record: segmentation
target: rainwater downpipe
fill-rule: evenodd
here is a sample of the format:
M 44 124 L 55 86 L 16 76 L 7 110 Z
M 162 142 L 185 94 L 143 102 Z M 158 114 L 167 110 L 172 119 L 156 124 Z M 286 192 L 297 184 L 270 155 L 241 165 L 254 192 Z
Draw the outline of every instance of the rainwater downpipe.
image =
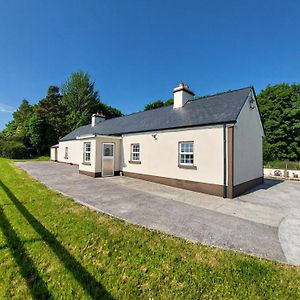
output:
M 223 198 L 227 198 L 227 153 L 226 148 L 227 150 L 226 139 L 226 124 L 223 124 L 223 156 L 224 154 L 223 161 L 223 173 L 224 171 L 223 178 Z

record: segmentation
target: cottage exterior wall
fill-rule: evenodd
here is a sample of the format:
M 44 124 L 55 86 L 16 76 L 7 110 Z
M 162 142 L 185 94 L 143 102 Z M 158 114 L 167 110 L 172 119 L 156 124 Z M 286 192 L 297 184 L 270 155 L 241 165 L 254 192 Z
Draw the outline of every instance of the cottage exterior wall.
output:
M 82 153 L 81 144 L 79 140 L 72 140 L 70 141 L 63 141 L 59 142 L 59 147 L 57 151 L 58 157 L 58 161 L 61 162 L 67 163 L 78 164 L 79 165 L 82 161 Z M 68 147 L 69 151 L 68 150 L 69 154 L 68 158 L 69 159 L 65 158 L 65 148 Z
M 137 134 L 123 135 L 122 162 L 122 171 L 143 174 L 186 180 L 223 185 L 223 127 L 210 127 L 194 128 L 170 131 L 161 131 Z M 194 164 L 198 169 L 183 169 L 178 166 L 179 142 L 194 141 Z M 130 163 L 131 147 L 132 143 L 140 143 L 140 152 L 141 164 L 136 164 Z M 156 137 L 152 136 L 156 133 Z
M 242 109 L 237 122 L 234 128 L 234 186 L 251 180 L 257 178 L 263 177 L 263 149 L 262 138 L 264 134 L 257 105 L 256 103 L 253 109 L 250 108 L 249 101 L 247 101 Z
M 50 160 L 55 161 L 57 159 L 56 155 L 56 151 L 58 151 L 58 148 L 51 147 L 50 150 Z

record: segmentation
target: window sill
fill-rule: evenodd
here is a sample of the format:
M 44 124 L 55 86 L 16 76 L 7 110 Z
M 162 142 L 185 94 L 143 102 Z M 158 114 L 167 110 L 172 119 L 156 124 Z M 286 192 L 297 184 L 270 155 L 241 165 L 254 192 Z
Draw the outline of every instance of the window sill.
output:
M 86 165 L 90 166 L 92 164 L 88 162 L 82 162 L 82 165 Z
M 141 164 L 141 161 L 129 161 L 130 164 Z
M 191 165 L 180 165 L 179 163 L 178 167 L 181 168 L 186 169 L 190 169 L 197 170 L 197 166 Z

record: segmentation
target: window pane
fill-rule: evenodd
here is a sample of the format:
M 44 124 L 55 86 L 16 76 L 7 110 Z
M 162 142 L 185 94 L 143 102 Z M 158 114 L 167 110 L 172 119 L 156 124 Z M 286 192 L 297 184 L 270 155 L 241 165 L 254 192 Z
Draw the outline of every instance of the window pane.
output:
M 88 152 L 91 150 L 91 143 L 85 143 L 85 151 Z
M 139 153 L 133 153 L 132 156 L 132 160 L 139 161 L 140 157 Z
M 134 161 L 139 161 L 140 159 L 140 144 L 131 144 L 131 159 Z
M 133 144 L 132 147 L 132 152 L 139 152 L 139 144 Z
M 113 156 L 113 145 L 104 145 L 104 156 Z
M 180 155 L 180 163 L 183 164 L 193 164 L 194 162 L 194 155 L 192 154 L 187 154 L 183 153 L 181 154 Z
M 193 151 L 193 143 L 180 143 L 180 152 L 183 153 L 192 153 Z

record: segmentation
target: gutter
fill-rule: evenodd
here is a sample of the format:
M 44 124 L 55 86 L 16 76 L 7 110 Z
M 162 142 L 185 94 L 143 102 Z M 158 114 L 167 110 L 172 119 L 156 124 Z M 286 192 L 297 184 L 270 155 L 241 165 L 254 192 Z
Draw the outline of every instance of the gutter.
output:
M 121 139 L 123 138 L 119 136 L 109 135 L 102 135 L 94 134 L 92 135 L 84 135 L 78 136 L 77 135 L 76 140 L 87 139 L 98 137 L 114 139 Z

